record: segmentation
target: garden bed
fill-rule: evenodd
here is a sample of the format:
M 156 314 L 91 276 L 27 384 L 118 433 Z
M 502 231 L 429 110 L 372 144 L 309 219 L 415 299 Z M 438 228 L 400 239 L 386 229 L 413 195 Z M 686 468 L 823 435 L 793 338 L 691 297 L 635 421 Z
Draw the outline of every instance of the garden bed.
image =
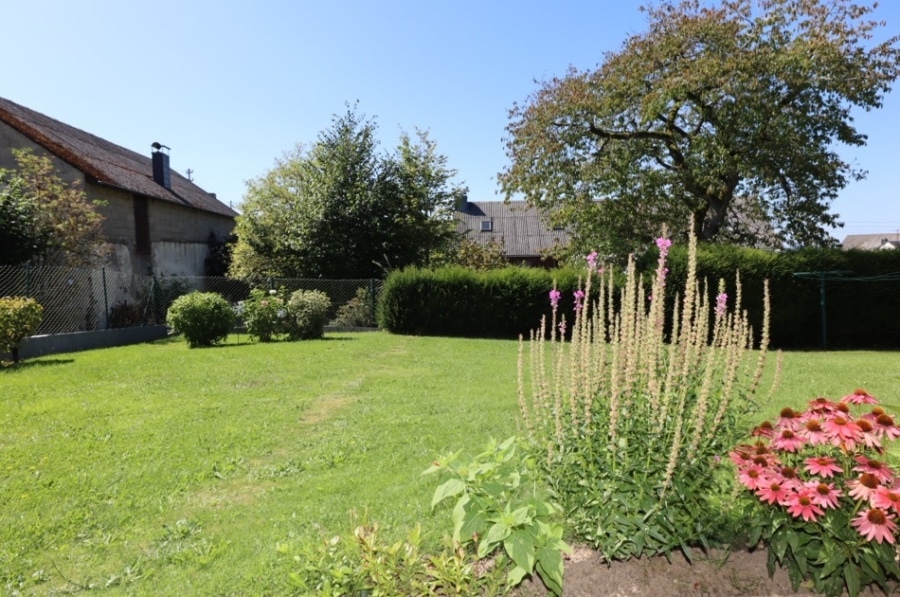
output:
M 780 596 L 810 597 L 819 595 L 803 584 L 796 594 L 792 589 L 786 570 L 777 569 L 773 579 L 769 579 L 766 567 L 766 550 L 715 551 L 707 555 L 695 552 L 693 565 L 680 554 L 674 554 L 670 563 L 663 556 L 606 564 L 600 555 L 585 548 L 577 548 L 565 564 L 563 596 L 618 597 L 671 597 L 678 596 L 765 597 Z M 518 592 L 519 597 L 535 597 L 549 594 L 538 581 L 526 581 Z M 860 595 L 884 595 L 875 587 L 860 591 Z

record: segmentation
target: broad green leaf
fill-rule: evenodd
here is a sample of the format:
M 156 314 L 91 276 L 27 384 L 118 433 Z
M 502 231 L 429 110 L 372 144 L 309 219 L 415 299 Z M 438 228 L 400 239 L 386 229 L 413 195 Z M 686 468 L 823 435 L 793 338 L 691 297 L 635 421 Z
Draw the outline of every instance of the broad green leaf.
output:
M 850 597 L 857 597 L 860 589 L 860 577 L 858 565 L 851 563 L 844 567 L 844 577 Z
M 563 584 L 563 563 L 562 558 L 559 552 L 551 549 L 543 548 L 537 551 L 535 557 L 537 571 L 544 583 L 555 595 L 561 595 Z
M 435 491 L 432 501 L 431 506 L 432 509 L 439 503 L 446 498 L 455 496 L 465 491 L 466 485 L 461 479 L 449 479 L 438 487 Z
M 484 558 L 492 551 L 495 546 L 506 539 L 510 535 L 511 531 L 509 527 L 499 523 L 494 523 L 488 530 L 484 537 L 480 539 L 478 554 L 479 558 Z
M 535 549 L 532 536 L 528 532 L 521 530 L 517 530 L 504 540 L 504 547 L 507 553 L 512 559 L 516 565 L 524 569 L 529 573 L 533 570 L 534 565 Z
M 525 570 L 515 565 L 509 572 L 507 576 L 507 583 L 510 587 L 514 587 L 520 584 L 527 574 Z

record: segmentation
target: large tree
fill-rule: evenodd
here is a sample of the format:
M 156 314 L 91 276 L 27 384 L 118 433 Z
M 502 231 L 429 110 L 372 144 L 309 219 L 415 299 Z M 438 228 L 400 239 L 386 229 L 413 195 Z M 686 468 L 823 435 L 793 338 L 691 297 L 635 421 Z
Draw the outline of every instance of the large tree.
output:
M 0 170 L 0 264 L 17 265 L 29 261 L 35 264 L 77 267 L 93 265 L 106 254 L 108 247 L 102 236 L 102 217 L 77 183 L 63 181 L 55 171 L 49 157 L 35 154 L 28 149 L 14 149 L 13 153 L 17 166 L 15 170 L 8 171 Z
M 466 190 L 450 181 L 456 172 L 447 168 L 446 161 L 426 134 L 418 131 L 415 140 L 404 134 L 396 151 L 386 154 L 378 151 L 376 123 L 349 110 L 342 116 L 335 116 L 330 128 L 320 133 L 317 140 L 309 149 L 300 146 L 276 162 L 274 169 L 249 183 L 235 230 L 238 240 L 234 250 L 231 273 L 239 277 L 273 276 L 282 277 L 349 278 L 381 277 L 387 268 L 426 263 L 429 254 L 452 235 L 449 215 L 452 204 Z
M 829 204 L 846 184 L 865 175 L 838 156 L 838 145 L 863 146 L 867 138 L 853 126 L 853 110 L 878 108 L 898 73 L 898 36 L 877 43 L 872 36 L 883 24 L 870 19 L 874 6 L 858 6 L 845 0 L 729 0 L 715 6 L 692 0 L 643 7 L 648 17 L 648 31 L 629 37 L 618 51 L 607 53 L 597 70 L 570 70 L 566 75 L 543 83 L 523 104 L 512 108 L 506 145 L 511 164 L 499 175 L 506 196 L 521 195 L 562 222 L 574 224 L 579 242 L 612 252 L 631 251 L 647 242 L 666 223 L 675 233 L 684 232 L 691 217 L 702 240 L 738 240 L 760 244 L 760 229 L 769 231 L 768 242 L 786 246 L 830 244 L 826 227 L 840 225 Z

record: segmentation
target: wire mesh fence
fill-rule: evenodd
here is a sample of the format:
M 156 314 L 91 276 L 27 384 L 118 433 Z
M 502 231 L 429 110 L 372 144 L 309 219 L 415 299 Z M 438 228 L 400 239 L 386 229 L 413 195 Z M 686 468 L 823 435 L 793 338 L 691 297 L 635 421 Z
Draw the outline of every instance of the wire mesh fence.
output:
M 176 298 L 194 291 L 219 293 L 234 305 L 248 298 L 251 289 L 317 290 L 325 293 L 331 301 L 329 320 L 332 325 L 365 327 L 375 325 L 374 306 L 382 281 L 373 279 L 341 280 L 264 278 L 248 281 L 217 277 L 166 277 L 144 276 L 102 269 L 80 269 L 53 267 L 29 267 L 0 266 L 0 297 L 17 296 L 33 298 L 44 307 L 44 316 L 36 334 L 41 335 L 163 324 L 169 306 Z

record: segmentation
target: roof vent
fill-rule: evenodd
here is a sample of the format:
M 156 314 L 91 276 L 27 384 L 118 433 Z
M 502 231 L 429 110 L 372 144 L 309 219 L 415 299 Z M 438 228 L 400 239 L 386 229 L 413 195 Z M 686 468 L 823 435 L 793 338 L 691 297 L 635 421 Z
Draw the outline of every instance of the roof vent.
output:
M 167 189 L 171 189 L 171 183 L 168 151 L 170 148 L 155 141 L 151 146 L 153 151 L 151 155 L 152 159 L 153 175 L 154 181 Z

